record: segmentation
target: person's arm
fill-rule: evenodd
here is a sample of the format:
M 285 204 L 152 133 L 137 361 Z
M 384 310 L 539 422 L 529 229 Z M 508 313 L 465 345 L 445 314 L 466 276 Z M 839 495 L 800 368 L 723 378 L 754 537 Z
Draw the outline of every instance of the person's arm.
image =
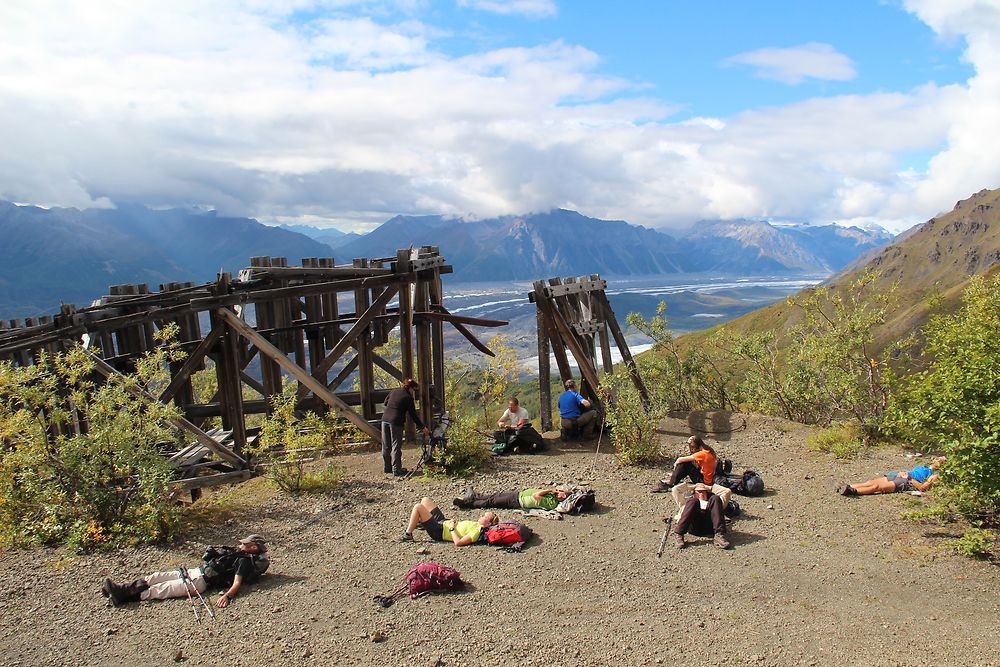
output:
M 416 410 L 413 397 L 407 392 L 404 405 L 405 405 L 406 410 L 409 414 L 417 427 L 421 429 L 425 434 L 429 434 L 429 428 L 423 424 Z
M 459 537 L 457 530 L 457 521 L 453 519 L 450 523 L 450 531 L 453 542 L 455 546 L 463 546 L 471 544 L 473 541 L 470 536 L 463 537 Z
M 683 456 L 676 458 L 675 465 L 687 462 L 693 462 L 697 459 L 692 455 L 686 455 L 688 456 Z
M 582 397 L 582 395 L 578 395 L 578 400 L 579 404 L 586 408 L 591 408 L 591 401 Z
M 544 496 L 549 495 L 553 495 L 556 493 L 556 489 L 542 489 L 533 494 L 533 497 L 536 502 L 540 501 Z
M 910 485 L 917 490 L 922 492 L 928 490 L 939 478 L 938 474 L 934 474 L 922 483 L 912 479 L 912 477 L 910 481 Z
M 529 416 L 526 410 L 522 410 L 520 414 L 522 415 L 519 420 L 515 426 L 520 427 L 527 423 L 529 420 Z
M 225 608 L 236 595 L 240 588 L 243 580 L 242 576 L 238 574 L 234 576 L 234 580 L 232 586 L 225 592 L 221 593 L 216 603 L 217 608 Z
M 509 410 L 506 410 L 498 421 L 498 427 L 503 428 L 506 424 L 510 424 L 511 420 L 511 414 Z

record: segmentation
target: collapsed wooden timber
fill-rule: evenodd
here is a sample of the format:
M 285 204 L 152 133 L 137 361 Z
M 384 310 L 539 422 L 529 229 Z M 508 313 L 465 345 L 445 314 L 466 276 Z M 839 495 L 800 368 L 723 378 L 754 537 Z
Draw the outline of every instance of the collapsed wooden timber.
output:
M 106 378 L 133 370 L 138 359 L 158 345 L 154 332 L 175 323 L 186 359 L 171 363 L 169 384 L 156 396 L 136 386 L 129 390 L 141 400 L 173 402 L 183 413 L 173 424 L 194 441 L 166 456 L 178 470 L 178 489 L 192 489 L 248 479 L 252 473 L 244 450 L 256 435 L 247 428 L 246 416 L 270 411 L 270 398 L 281 393 L 283 376 L 297 383 L 298 408 L 324 412 L 331 409 L 374 441 L 378 439 L 382 402 L 390 389 L 376 387 L 376 369 L 391 377 L 393 385 L 408 377 L 420 377 L 419 408 L 423 422 L 433 425 L 446 408 L 443 324 L 451 324 L 480 351 L 493 354 L 466 326 L 496 327 L 507 322 L 452 315 L 444 308 L 441 276 L 452 271 L 435 247 L 399 250 L 394 257 L 353 260 L 352 264 L 336 265 L 332 258 L 305 258 L 300 267 L 288 266 L 285 258 L 254 257 L 235 279 L 223 272 L 213 284 L 167 283 L 151 293 L 146 285 L 117 285 L 91 307 L 80 309 L 64 304 L 57 315 L 0 322 L 0 359 L 22 366 L 39 363 L 42 351 L 51 354 L 81 343 L 92 353 L 98 374 Z M 198 402 L 191 378 L 206 367 L 206 359 L 212 360 L 218 389 L 210 400 Z M 399 350 L 383 352 L 397 328 Z M 221 418 L 221 428 L 207 429 L 210 419 Z M 75 423 L 64 428 L 84 430 L 87 424 Z M 354 377 L 356 388 L 343 386 Z
M 541 423 L 544 430 L 552 430 L 552 410 L 550 352 L 555 358 L 562 383 L 573 377 L 567 350 L 573 357 L 581 374 L 580 393 L 600 406 L 597 354 L 599 349 L 604 372 L 613 372 L 609 333 L 618 349 L 644 404 L 648 404 L 648 393 L 638 372 L 624 336 L 604 291 L 608 283 L 595 273 L 586 277 L 552 278 L 547 281 L 535 281 L 528 300 L 536 305 Z

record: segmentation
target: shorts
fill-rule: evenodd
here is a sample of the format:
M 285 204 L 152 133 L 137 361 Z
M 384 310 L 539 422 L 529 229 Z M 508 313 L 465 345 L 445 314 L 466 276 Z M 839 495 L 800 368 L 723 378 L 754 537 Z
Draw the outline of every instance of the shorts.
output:
M 419 524 L 428 534 L 434 541 L 443 541 L 443 523 L 446 519 L 439 507 L 435 507 L 431 512 L 431 518 Z
M 894 492 L 899 493 L 909 490 L 910 486 L 910 479 L 899 476 L 898 472 L 889 472 L 884 475 L 889 481 L 893 482 L 895 488 Z

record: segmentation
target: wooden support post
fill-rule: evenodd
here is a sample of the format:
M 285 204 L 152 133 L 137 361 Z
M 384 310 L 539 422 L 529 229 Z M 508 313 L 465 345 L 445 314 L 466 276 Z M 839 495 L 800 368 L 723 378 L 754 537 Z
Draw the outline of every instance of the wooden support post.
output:
M 354 411 L 314 377 L 289 359 L 285 355 L 251 327 L 237 318 L 233 313 L 225 309 L 220 309 L 214 312 L 221 318 L 225 319 L 228 325 L 239 333 L 247 338 L 257 346 L 261 354 L 272 359 L 315 394 L 319 398 L 327 403 L 355 425 L 374 439 L 378 439 L 380 435 L 377 429 Z
M 221 351 L 216 360 L 216 374 L 219 390 L 219 398 L 222 415 L 223 428 L 232 431 L 234 453 L 240 454 L 246 446 L 246 428 L 243 407 L 242 385 L 238 337 L 233 329 L 224 325 L 217 313 L 223 310 L 231 315 L 233 319 L 240 321 L 230 310 L 221 309 L 211 314 L 212 328 L 222 327 L 225 331 L 220 342 Z M 229 274 L 221 274 L 220 287 L 228 284 Z
M 549 431 L 553 429 L 552 414 L 551 378 L 549 352 L 549 343 L 543 313 L 540 308 L 536 308 L 536 331 L 538 347 L 539 397 L 540 422 L 543 431 Z
M 426 320 L 420 320 L 415 323 L 416 337 L 417 372 L 419 377 L 419 392 L 421 419 L 425 425 L 430 426 L 432 415 L 432 392 L 433 370 L 431 357 L 432 353 L 430 323 Z M 416 296 L 415 309 L 423 311 L 429 309 L 429 286 L 425 277 L 418 275 L 416 286 Z
M 630 352 L 625 338 L 618 324 L 613 311 L 605 293 L 601 291 L 598 296 L 605 314 L 606 321 L 624 362 L 627 367 L 635 385 L 640 394 L 643 405 L 649 407 L 649 397 L 648 392 L 639 374 L 634 360 Z
M 357 346 L 359 359 L 358 372 L 359 389 L 362 399 L 362 414 L 366 420 L 373 420 L 376 414 L 371 397 L 374 387 L 374 376 L 371 359 L 373 340 L 370 321 L 365 327 L 357 332 L 354 342 Z M 361 287 L 354 290 L 355 313 L 367 313 L 371 308 L 373 317 L 378 315 L 389 299 L 376 298 L 375 302 L 381 305 L 372 307 L 368 288 Z M 353 267 L 364 269 L 368 269 L 368 260 L 363 258 L 353 259 Z
M 400 250 L 397 252 L 396 271 L 401 276 L 405 276 L 405 281 L 400 283 L 399 292 L 399 317 L 401 361 L 401 368 L 404 378 L 412 378 L 414 374 L 413 349 L 413 320 L 412 295 L 411 291 L 413 286 L 410 276 L 410 267 L 409 250 Z

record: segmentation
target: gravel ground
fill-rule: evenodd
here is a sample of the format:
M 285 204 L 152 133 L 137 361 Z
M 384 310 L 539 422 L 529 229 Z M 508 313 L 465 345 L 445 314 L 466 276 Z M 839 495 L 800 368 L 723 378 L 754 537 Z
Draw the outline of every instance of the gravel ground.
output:
M 732 432 L 715 435 L 719 454 L 761 472 L 769 490 L 762 498 L 739 498 L 745 514 L 731 526 L 732 550 L 722 551 L 701 539 L 680 552 L 670 546 L 657 558 L 663 515 L 673 512 L 669 495 L 648 492 L 662 470 L 617 468 L 606 442 L 596 457 L 593 445 L 557 445 L 546 455 L 500 458 L 492 471 L 466 481 L 396 480 L 382 475 L 377 453 L 342 456 L 350 481 L 337 497 L 290 499 L 274 495 L 260 479 L 232 491 L 234 514 L 171 548 L 145 548 L 77 558 L 53 549 L 0 554 L 0 665 L 111 665 L 174 664 L 205 665 L 649 665 L 662 664 L 857 665 L 1000 665 L 1000 578 L 995 564 L 954 556 L 941 542 L 954 534 L 939 527 L 900 519 L 900 511 L 920 506 L 926 499 L 900 495 L 850 500 L 834 495 L 828 485 L 833 478 L 863 479 L 914 463 L 898 451 L 883 450 L 847 464 L 805 450 L 806 428 L 766 417 L 716 414 L 663 421 L 664 452 L 680 451 L 691 427 Z M 470 482 L 479 490 L 495 490 L 564 482 L 589 483 L 597 490 L 598 512 L 561 521 L 528 518 L 538 536 L 522 554 L 430 542 L 418 531 L 416 544 L 397 543 L 410 507 L 425 494 L 437 499 L 448 516 L 469 517 L 449 504 Z M 248 532 L 262 532 L 272 540 L 272 572 L 212 621 L 196 623 L 184 599 L 113 609 L 98 592 L 102 576 L 129 579 L 150 571 L 196 563 L 204 544 L 230 542 Z M 386 610 L 375 605 L 372 596 L 392 590 L 412 563 L 429 559 L 456 567 L 472 586 L 464 593 L 400 601 Z M 408 449 L 404 463 L 417 455 Z

